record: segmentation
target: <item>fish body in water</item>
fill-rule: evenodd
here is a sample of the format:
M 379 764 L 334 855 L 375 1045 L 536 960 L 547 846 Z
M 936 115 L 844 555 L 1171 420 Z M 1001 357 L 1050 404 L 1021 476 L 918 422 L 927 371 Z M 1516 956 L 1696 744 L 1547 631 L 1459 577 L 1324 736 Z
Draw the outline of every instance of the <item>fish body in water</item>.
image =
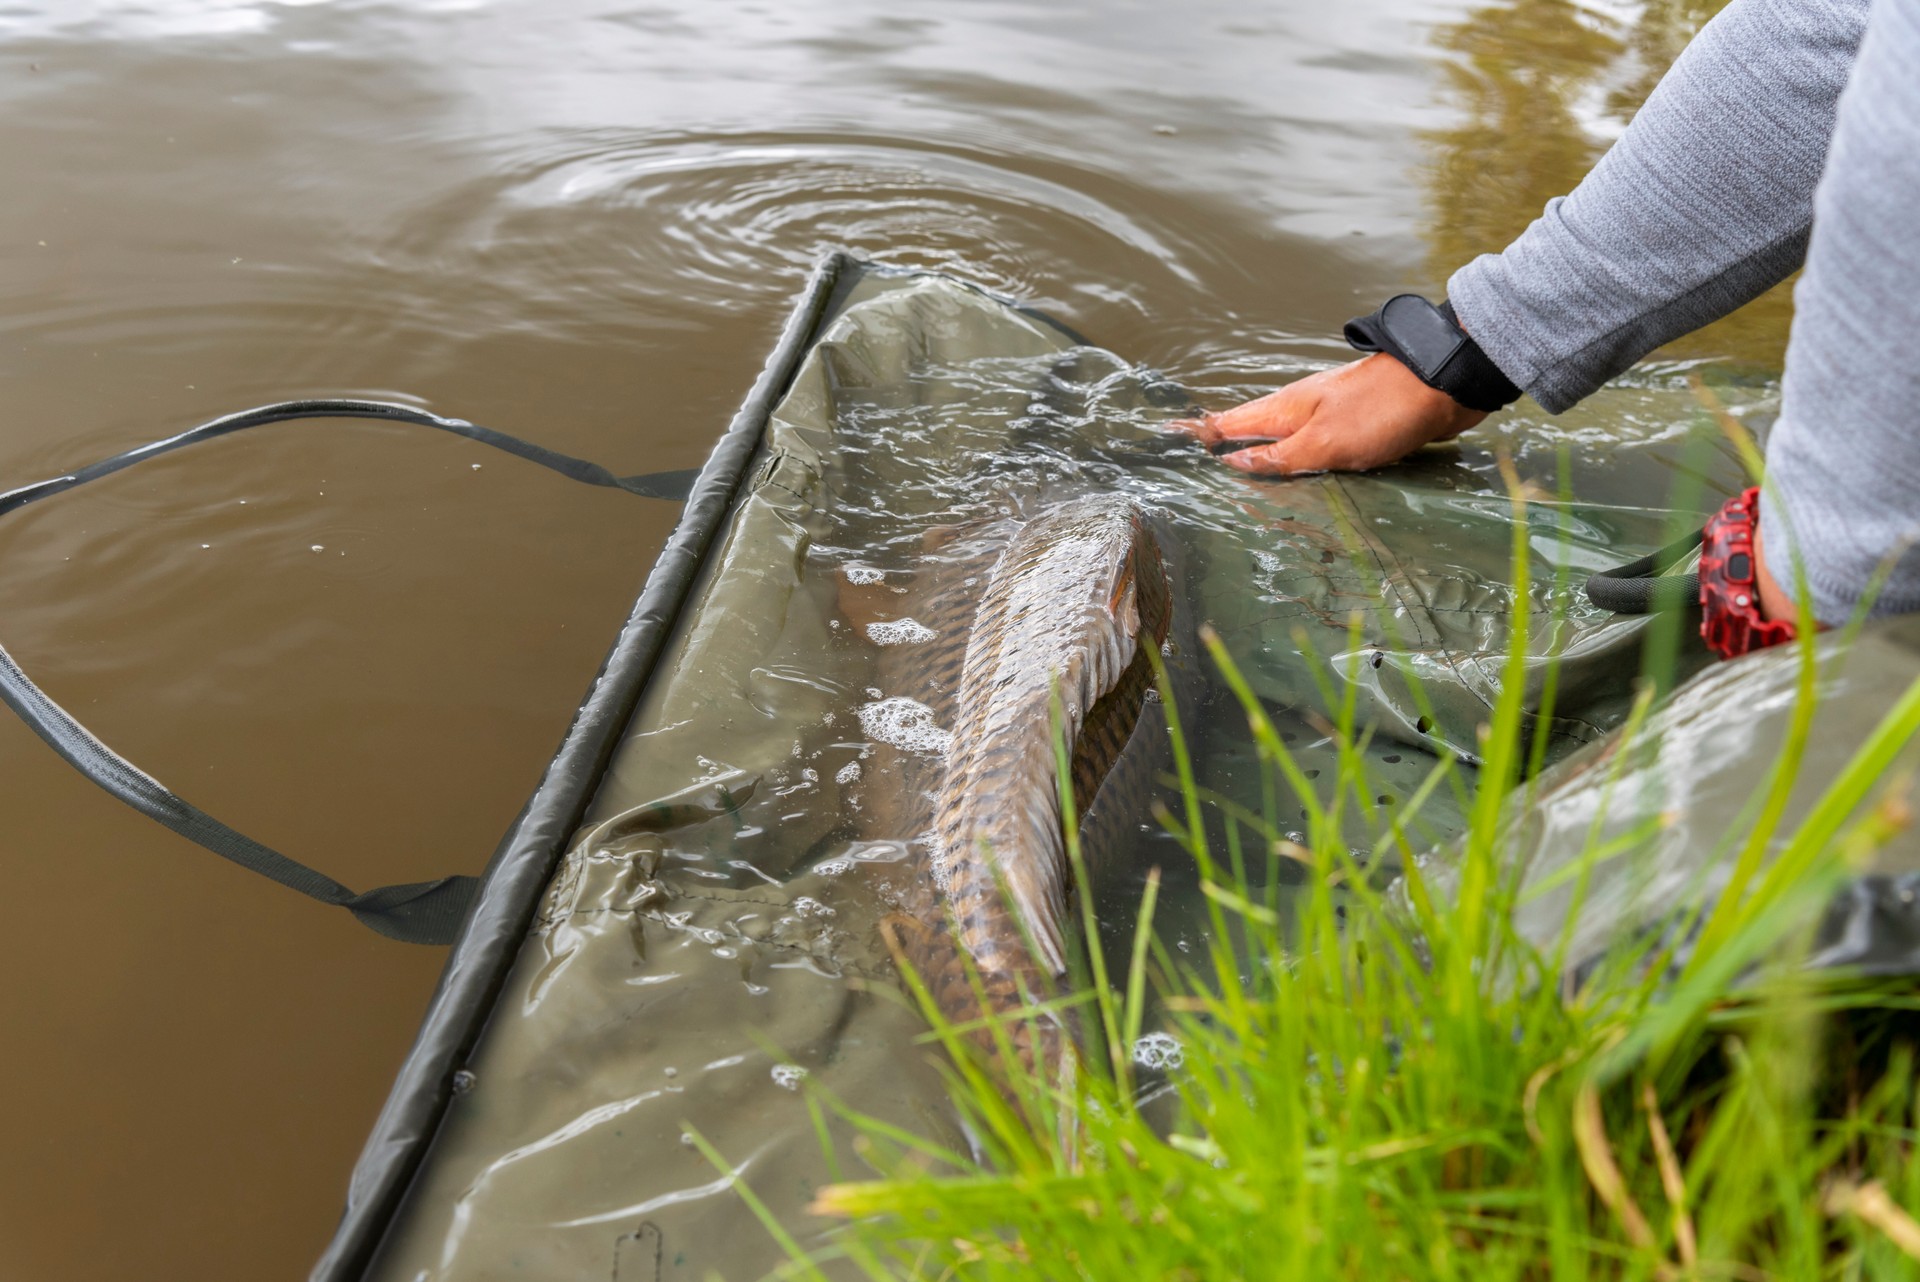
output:
M 1172 590 L 1164 558 L 1144 508 L 1124 496 L 1100 495 L 1061 504 L 1018 526 L 988 573 L 949 572 L 918 607 L 944 643 L 919 656 L 919 683 L 951 735 L 923 816 L 926 864 L 888 934 L 898 959 L 915 970 L 944 1017 L 955 1024 L 1019 1012 L 1055 993 L 1068 968 L 1067 907 L 1071 878 L 1055 747 L 1057 732 L 1069 746 L 1074 814 L 1083 817 L 1140 724 L 1155 685 L 1150 654 L 1165 647 L 1173 614 Z M 1058 1020 L 1025 1018 L 1001 1023 L 1014 1051 L 1028 1072 L 1060 1064 L 1070 1041 Z M 989 1030 L 974 1038 L 992 1058 L 1001 1049 Z

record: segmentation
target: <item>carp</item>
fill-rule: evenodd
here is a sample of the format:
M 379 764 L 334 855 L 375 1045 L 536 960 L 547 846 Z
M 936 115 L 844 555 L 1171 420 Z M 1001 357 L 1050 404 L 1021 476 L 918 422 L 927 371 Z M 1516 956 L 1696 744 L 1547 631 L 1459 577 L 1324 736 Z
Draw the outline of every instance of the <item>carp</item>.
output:
M 1112 811 L 1100 790 L 1138 732 L 1155 695 L 1152 657 L 1166 647 L 1175 606 L 1167 564 L 1145 509 L 1125 496 L 1099 495 L 1059 504 L 1020 524 L 1006 522 L 946 535 L 942 560 L 910 607 L 934 638 L 925 645 L 899 646 L 882 658 L 882 681 L 915 695 L 947 733 L 943 754 L 900 754 L 874 775 L 891 804 L 867 794 L 872 821 L 910 841 L 909 885 L 883 928 L 897 963 L 914 970 L 943 1017 L 955 1025 L 1015 1014 L 1056 993 L 1069 968 L 1067 907 L 1072 884 L 1055 747 L 1057 732 L 1068 744 L 1074 815 Z M 1072 1053 L 1070 1032 L 1056 1017 L 1002 1019 L 1008 1043 L 1025 1071 L 1059 1071 Z M 985 1027 L 971 1035 L 991 1061 L 998 1061 L 1002 1044 Z

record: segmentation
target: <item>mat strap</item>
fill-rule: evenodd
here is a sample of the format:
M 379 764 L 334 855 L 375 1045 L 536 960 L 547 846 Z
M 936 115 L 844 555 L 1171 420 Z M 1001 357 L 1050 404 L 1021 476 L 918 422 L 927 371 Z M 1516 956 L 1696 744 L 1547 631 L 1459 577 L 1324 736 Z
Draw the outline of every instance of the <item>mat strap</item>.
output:
M 1619 614 L 1637 615 L 1698 607 L 1701 600 L 1698 573 L 1673 574 L 1661 572 L 1678 564 L 1702 543 L 1702 534 L 1697 531 L 1676 542 L 1624 565 L 1592 575 L 1586 582 L 1586 593 L 1594 606 Z
M 112 796 L 217 855 L 320 902 L 346 908 L 357 920 L 385 937 L 408 943 L 447 945 L 454 940 L 478 890 L 479 878 L 462 874 L 357 892 L 241 833 L 195 807 L 112 750 L 40 689 L 0 646 L 0 699 L 61 757 Z M 688 495 L 699 469 L 620 477 L 607 469 L 504 433 L 400 404 L 349 399 L 312 399 L 277 403 L 218 418 L 178 434 L 114 455 L 77 471 L 0 493 L 0 516 L 185 446 L 262 425 L 300 419 L 374 419 L 432 427 L 498 449 L 586 484 L 620 489 L 638 496 L 679 501 Z

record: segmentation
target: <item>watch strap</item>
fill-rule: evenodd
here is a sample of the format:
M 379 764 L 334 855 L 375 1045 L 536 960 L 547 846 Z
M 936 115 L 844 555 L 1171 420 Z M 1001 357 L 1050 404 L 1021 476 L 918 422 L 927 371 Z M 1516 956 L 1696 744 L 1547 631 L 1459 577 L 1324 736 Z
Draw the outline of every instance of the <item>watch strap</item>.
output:
M 1795 639 L 1798 628 L 1789 620 L 1766 620 L 1761 611 L 1756 541 L 1759 489 L 1751 487 L 1727 501 L 1704 525 L 1699 571 L 1702 614 L 1701 633 L 1709 648 L 1726 659 Z
M 1498 410 L 1518 399 L 1522 392 L 1460 326 L 1449 301 L 1436 305 L 1418 294 L 1401 294 L 1389 299 L 1375 313 L 1350 320 L 1343 329 L 1346 341 L 1357 350 L 1369 353 L 1384 352 L 1402 363 L 1426 384 L 1447 394 L 1463 407 L 1487 413 Z

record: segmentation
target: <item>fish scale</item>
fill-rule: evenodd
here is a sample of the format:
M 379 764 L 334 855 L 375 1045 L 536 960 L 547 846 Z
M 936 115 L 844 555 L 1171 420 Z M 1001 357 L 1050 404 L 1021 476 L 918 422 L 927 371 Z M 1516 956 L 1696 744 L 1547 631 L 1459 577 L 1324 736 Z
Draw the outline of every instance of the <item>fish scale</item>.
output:
M 1147 646 L 1164 647 L 1173 613 L 1170 587 L 1160 548 L 1138 503 L 1106 494 L 1062 504 L 1019 526 L 1006 522 L 950 541 L 914 604 L 915 616 L 935 631 L 934 641 L 883 657 L 881 679 L 889 692 L 910 691 L 952 732 L 944 760 L 896 758 L 874 774 L 896 804 L 870 808 L 872 817 L 924 853 L 887 933 L 897 957 L 919 975 L 944 1017 L 955 1024 L 1022 1010 L 1055 991 L 1066 970 L 1065 913 L 1070 880 L 1052 734 L 1057 690 L 1060 723 L 1068 735 L 1075 814 L 1096 808 L 1102 784 L 1139 727 L 1154 682 Z M 1003 1026 L 1024 1069 L 1059 1065 L 1071 1042 L 1060 1022 L 1049 1020 L 1007 1020 Z M 989 1030 L 974 1037 L 991 1058 L 1000 1050 Z

